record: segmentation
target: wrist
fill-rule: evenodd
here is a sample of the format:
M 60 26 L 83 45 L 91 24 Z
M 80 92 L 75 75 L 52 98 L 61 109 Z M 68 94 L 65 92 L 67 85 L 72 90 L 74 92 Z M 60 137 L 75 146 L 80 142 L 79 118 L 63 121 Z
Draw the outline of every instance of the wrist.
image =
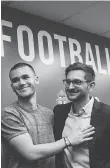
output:
M 71 144 L 71 143 L 69 139 L 67 138 L 69 137 L 65 137 L 63 138 L 65 143 L 65 147 L 67 148 L 72 145 Z

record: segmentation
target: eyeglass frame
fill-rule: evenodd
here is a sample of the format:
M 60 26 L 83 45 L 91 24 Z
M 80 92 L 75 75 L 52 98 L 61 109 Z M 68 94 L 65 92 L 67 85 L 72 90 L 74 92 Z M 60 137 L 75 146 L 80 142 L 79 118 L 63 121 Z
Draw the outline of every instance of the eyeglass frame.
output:
M 84 84 L 84 83 L 93 82 L 91 81 L 87 81 L 89 80 L 82 81 L 78 79 L 73 80 L 73 81 L 67 79 L 63 79 L 63 83 L 64 85 L 69 87 L 72 82 L 72 85 L 78 87 L 76 86 L 80 86 Z M 75 80 L 78 81 L 80 81 L 79 84 L 77 83 L 78 82 L 74 83 Z M 68 85 L 66 81 L 68 80 L 69 81 Z M 64 83 L 65 81 L 66 83 Z

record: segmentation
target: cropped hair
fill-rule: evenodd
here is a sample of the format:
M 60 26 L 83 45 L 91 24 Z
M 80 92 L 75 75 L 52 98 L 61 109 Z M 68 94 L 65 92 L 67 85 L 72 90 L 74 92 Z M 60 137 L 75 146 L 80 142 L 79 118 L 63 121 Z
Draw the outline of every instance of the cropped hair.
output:
M 10 70 L 9 75 L 9 79 L 10 77 L 10 75 L 11 71 L 12 71 L 19 68 L 27 66 L 28 67 L 32 70 L 34 74 L 36 74 L 34 69 L 30 64 L 24 63 L 18 63 L 14 65 Z
M 81 70 L 85 72 L 86 74 L 85 79 L 86 77 L 86 80 L 90 81 L 94 81 L 95 79 L 95 73 L 92 67 L 92 66 L 87 65 L 83 63 L 77 62 L 78 63 L 70 64 L 65 70 L 65 74 L 66 78 L 68 74 L 70 71 L 78 70 Z

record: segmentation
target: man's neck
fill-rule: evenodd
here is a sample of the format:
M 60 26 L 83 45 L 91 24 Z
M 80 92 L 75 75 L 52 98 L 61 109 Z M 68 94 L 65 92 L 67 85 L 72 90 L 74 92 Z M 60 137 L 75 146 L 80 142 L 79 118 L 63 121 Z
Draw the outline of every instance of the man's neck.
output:
M 23 108 L 31 111 L 32 110 L 36 110 L 37 108 L 37 102 L 36 95 L 31 96 L 33 97 L 27 98 L 18 98 L 18 102 L 21 107 Z
M 80 101 L 73 102 L 74 109 L 77 114 L 81 108 L 82 108 L 89 102 L 90 98 L 88 97 Z

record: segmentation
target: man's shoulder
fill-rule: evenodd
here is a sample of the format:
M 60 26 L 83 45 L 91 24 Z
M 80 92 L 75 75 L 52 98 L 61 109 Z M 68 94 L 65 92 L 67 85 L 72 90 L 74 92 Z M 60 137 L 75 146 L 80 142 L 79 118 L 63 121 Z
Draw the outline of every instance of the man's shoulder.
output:
M 17 103 L 15 102 L 11 104 L 6 106 L 2 109 L 2 117 L 6 115 L 15 115 L 19 114 L 17 110 Z
M 68 111 L 66 110 L 70 109 L 71 105 L 71 102 L 64 104 L 59 104 L 54 107 L 53 111 L 55 112 L 63 110 L 64 110 Z
M 58 104 L 53 108 L 62 108 L 67 107 L 71 105 L 71 102 L 64 104 Z
M 105 103 L 101 102 L 101 104 L 102 110 L 103 108 L 105 113 L 110 115 L 110 105 L 109 105 Z
M 97 109 L 99 109 L 100 113 L 101 113 L 106 116 L 110 118 L 110 105 L 107 104 L 103 102 L 95 100 L 94 105 L 96 108 Z

